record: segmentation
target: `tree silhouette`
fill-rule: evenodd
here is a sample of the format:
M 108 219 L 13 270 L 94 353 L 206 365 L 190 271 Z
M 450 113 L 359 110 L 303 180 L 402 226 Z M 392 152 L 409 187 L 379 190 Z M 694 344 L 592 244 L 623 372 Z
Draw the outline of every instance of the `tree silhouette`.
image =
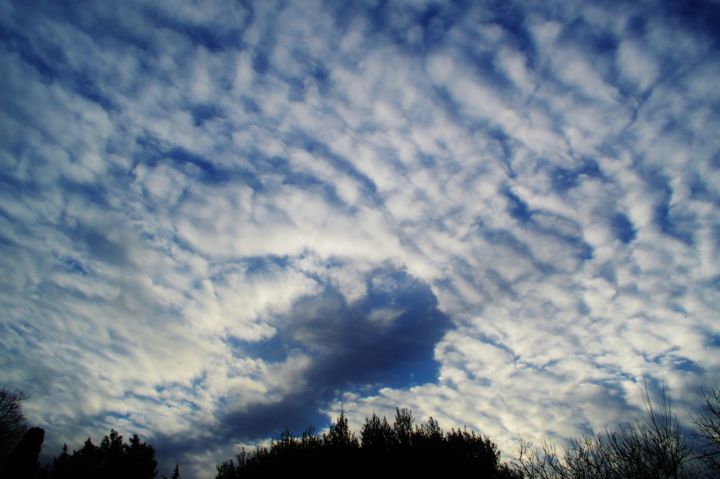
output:
M 697 435 L 702 442 L 703 448 L 700 454 L 700 459 L 705 465 L 709 473 L 720 476 L 720 389 L 712 389 L 702 393 L 704 401 L 704 409 L 702 414 L 693 417 L 693 421 L 697 429 Z
M 88 479 L 101 477 L 111 479 L 118 479 L 130 477 L 140 479 L 151 479 L 157 476 L 157 465 L 154 448 L 148 444 L 141 442 L 137 435 L 133 435 L 127 444 L 123 443 L 123 438 L 117 431 L 111 430 L 110 434 L 102 439 L 99 446 L 94 445 L 90 437 L 86 440 L 82 448 L 69 455 L 67 444 L 63 448 L 61 454 L 54 459 L 47 476 L 52 479 Z
M 394 446 L 395 438 L 394 432 L 392 428 L 385 417 L 381 419 L 373 412 L 372 416 L 366 419 L 361 431 L 361 442 L 364 449 L 380 454 L 385 454 Z
M 0 390 L 0 470 L 3 467 L 8 456 L 15 446 L 22 438 L 27 430 L 27 423 L 22 411 L 22 402 L 25 398 L 24 394 L 18 391 L 12 391 L 2 387 Z
M 170 478 L 171 479 L 180 479 L 179 465 L 177 463 Z M 162 479 L 168 479 L 167 476 L 163 475 L 161 475 Z
M 16 479 L 33 479 L 40 469 L 38 459 L 44 438 L 44 430 L 40 428 L 34 427 L 27 430 L 23 437 L 15 446 L 11 452 L 7 457 L 4 465 L 0 470 L 0 477 Z
M 130 444 L 126 451 L 126 463 L 133 477 L 140 479 L 153 478 L 157 475 L 157 463 L 155 459 L 155 452 L 153 447 L 145 443 L 141 443 L 139 436 L 135 433 L 130 440 Z
M 663 388 L 659 404 L 652 403 L 646 384 L 643 394 L 646 417 L 600 433 L 574 439 L 568 447 L 560 450 L 551 443 L 544 443 L 539 450 L 522 441 L 519 457 L 512 468 L 502 461 L 498 447 L 487 437 L 465 428 L 444 432 L 432 417 L 417 426 L 410 410 L 397 408 L 393 423 L 374 414 L 366 418 L 358 436 L 351 430 L 347 416 L 342 411 L 324 434 L 318 435 L 311 426 L 298 437 L 287 428 L 267 447 L 258 447 L 249 452 L 244 449 L 232 459 L 217 465 L 216 479 L 294 476 L 335 477 L 350 473 L 356 475 L 424 476 L 429 475 L 450 476 L 457 475 L 491 479 L 613 479 L 617 478 L 658 479 L 703 478 L 720 477 L 720 390 L 712 389 L 703 393 L 704 411 L 692 417 L 701 448 L 693 452 L 683 430 L 672 412 L 669 397 Z M 2 431 L 4 464 L 0 464 L 0 479 L 58 479 L 123 478 L 154 479 L 158 474 L 154 448 L 135 434 L 127 442 L 113 429 L 96 445 L 89 437 L 80 448 L 70 453 L 67 444 L 49 466 L 39 467 L 38 459 L 45 433 L 40 427 L 27 429 L 20 405 L 22 394 L 1 389 L 0 394 L 0 424 Z M 180 479 L 179 465 L 175 465 L 171 479 Z M 25 433 L 17 439 L 19 430 Z
M 402 409 L 396 408 L 396 415 L 393 430 L 395 437 L 395 441 L 400 448 L 407 448 L 411 447 L 412 443 L 413 430 L 412 429 L 414 420 L 410 411 L 404 408 Z
M 103 438 L 100 444 L 100 452 L 102 456 L 102 468 L 108 475 L 108 479 L 120 479 L 127 468 L 125 462 L 126 448 L 121 437 L 117 431 L 111 430 L 110 435 Z
M 669 398 L 663 389 L 659 410 L 651 401 L 646 385 L 642 394 L 647 416 L 645 420 L 624 424 L 600 434 L 573 439 L 561 454 L 553 444 L 545 443 L 540 450 L 532 451 L 529 444 L 522 442 L 517 466 L 528 478 L 549 479 L 581 478 L 586 479 L 624 478 L 653 479 L 697 477 L 700 472 L 692 467 L 691 449 L 671 409 Z
M 323 435 L 323 443 L 326 449 L 349 450 L 358 448 L 359 444 L 355 434 L 350 430 L 347 419 L 343 411 L 341 412 L 335 423 L 331 424 L 328 433 Z
M 361 441 L 350 429 L 344 412 L 330 426 L 328 432 L 319 437 L 310 428 L 300 437 L 295 436 L 287 429 L 267 448 L 260 447 L 250 454 L 244 450 L 233 459 L 218 465 L 216 479 L 228 479 L 262 477 L 277 477 L 286 474 L 304 475 L 311 474 L 315 477 L 335 477 L 351 472 L 356 475 L 376 474 L 405 476 L 424 475 L 431 473 L 444 475 L 471 473 L 474 477 L 483 478 L 513 479 L 522 477 L 500 462 L 500 454 L 495 445 L 487 438 L 465 430 L 444 434 L 434 418 L 415 428 L 411 412 L 406 409 L 397 409 L 394 423 L 391 427 L 386 418 L 380 418 L 375 414 L 366 419 L 361 431 Z

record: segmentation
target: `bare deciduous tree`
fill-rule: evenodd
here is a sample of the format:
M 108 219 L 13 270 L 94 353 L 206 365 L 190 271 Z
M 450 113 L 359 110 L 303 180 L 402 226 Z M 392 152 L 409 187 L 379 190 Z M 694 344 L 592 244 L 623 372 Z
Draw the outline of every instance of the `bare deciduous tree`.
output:
M 697 435 L 704 446 L 700 454 L 699 458 L 704 464 L 710 474 L 720 475 L 720 389 L 713 389 L 703 392 L 704 405 L 702 414 L 693 417 L 693 421 L 697 429 Z
M 529 478 L 550 479 L 590 479 L 601 478 L 674 479 L 689 477 L 688 467 L 691 457 L 691 448 L 672 411 L 669 397 L 664 388 L 658 408 L 652 403 L 646 384 L 643 393 L 643 400 L 647 416 L 644 421 L 637 420 L 633 423 L 622 424 L 618 428 L 587 437 L 573 439 L 560 454 L 552 443 L 544 443 L 540 449 L 535 449 L 526 442 L 522 442 L 516 466 Z
M 27 424 L 22 411 L 22 401 L 26 398 L 22 392 L 0 388 L 0 469 L 13 448 L 20 440 L 27 430 Z

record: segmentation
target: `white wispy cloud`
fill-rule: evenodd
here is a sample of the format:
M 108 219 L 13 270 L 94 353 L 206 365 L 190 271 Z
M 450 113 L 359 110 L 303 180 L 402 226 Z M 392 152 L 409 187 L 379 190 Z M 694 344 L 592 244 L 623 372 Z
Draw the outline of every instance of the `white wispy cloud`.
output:
M 641 405 L 637 383 L 642 376 L 666 382 L 677 397 L 718 379 L 718 237 L 720 190 L 717 36 L 703 20 L 652 2 L 609 7 L 581 3 L 429 6 L 422 2 L 393 3 L 377 10 L 359 1 L 340 9 L 318 2 L 251 2 L 244 7 L 209 1 L 193 9 L 170 2 L 130 2 L 121 9 L 104 5 L 31 8 L 20 2 L 3 2 L 1 8 L 0 211 L 0 352 L 7 382 L 29 391 L 28 417 L 47 428 L 49 448 L 117 428 L 154 437 L 165 460 L 179 460 L 196 474 L 232 453 L 232 444 L 246 444 L 276 434 L 280 415 L 301 427 L 343 407 L 356 424 L 372 410 L 390 414 L 395 406 L 412 407 L 420 418 L 432 415 L 447 427 L 465 424 L 489 434 L 510 454 L 518 435 L 562 438 L 630 418 Z

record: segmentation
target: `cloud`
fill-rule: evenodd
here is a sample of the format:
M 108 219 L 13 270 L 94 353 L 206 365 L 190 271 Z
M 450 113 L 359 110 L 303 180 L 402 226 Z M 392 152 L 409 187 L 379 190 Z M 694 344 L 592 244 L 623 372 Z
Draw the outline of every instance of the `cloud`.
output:
M 718 239 L 718 117 L 716 8 L 708 3 L 697 16 L 680 6 L 622 3 L 612 7 L 579 3 L 491 5 L 351 2 L 338 8 L 318 2 L 203 3 L 202 8 L 136 1 L 120 9 L 106 5 L 42 5 L 7 2 L 1 5 L 0 152 L 0 350 L 8 382 L 29 392 L 28 417 L 47 428 L 48 450 L 117 428 L 147 435 L 168 463 L 178 461 L 197 477 L 232 455 L 234 446 L 265 440 L 287 424 L 298 430 L 311 423 L 320 428 L 342 406 L 356 424 L 373 409 L 390 414 L 395 406 L 411 406 L 419 417 L 436 416 L 446 428 L 464 424 L 490 434 L 510 454 L 518 435 L 564 438 L 631 417 L 641 407 L 637 384 L 642 375 L 667 382 L 676 398 L 718 379 Z M 682 400 L 683 415 L 693 407 Z

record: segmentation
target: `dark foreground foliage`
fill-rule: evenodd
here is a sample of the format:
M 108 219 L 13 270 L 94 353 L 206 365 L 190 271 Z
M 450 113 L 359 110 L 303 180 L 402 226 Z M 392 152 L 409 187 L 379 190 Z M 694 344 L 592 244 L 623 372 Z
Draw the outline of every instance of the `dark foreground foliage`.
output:
M 564 449 L 549 442 L 536 449 L 523 442 L 518 457 L 512 466 L 502 463 L 496 446 L 489 438 L 463 429 L 444 432 L 433 418 L 417 426 L 407 409 L 397 409 L 393 424 L 374 414 L 366 420 L 358 435 L 351 431 L 346 417 L 342 413 L 325 434 L 318 435 L 310 428 L 297 437 L 287 430 L 268 447 L 260 447 L 251 452 L 243 451 L 233 459 L 217 466 L 216 479 L 277 477 L 283 474 L 309 474 L 315 477 L 336 477 L 340 475 L 393 475 L 438 474 L 445 478 L 453 476 L 507 479 L 643 479 L 720 478 L 720 389 L 714 388 L 704 392 L 703 410 L 693 417 L 694 431 L 682 429 L 671 410 L 669 398 L 664 394 L 659 405 L 652 403 L 646 387 L 644 392 L 646 418 L 574 440 Z M 24 395 L 0 388 L 0 479 L 131 478 L 150 479 L 158 476 L 154 448 L 134 434 L 126 444 L 114 429 L 96 446 L 89 438 L 80 449 L 69 453 L 67 446 L 50 464 L 40 465 L 38 459 L 44 438 L 44 430 L 36 427 L 28 428 L 20 406 Z M 179 479 L 180 471 L 176 465 L 170 479 Z
M 308 429 L 299 437 L 287 430 L 268 447 L 261 447 L 249 453 L 243 450 L 235 459 L 218 465 L 216 479 L 226 479 L 264 477 L 280 477 L 285 474 L 296 474 L 302 477 L 307 474 L 317 477 L 326 477 L 344 475 L 397 474 L 402 476 L 431 473 L 446 476 L 453 474 L 471 475 L 477 478 L 521 478 L 500 461 L 500 453 L 495 444 L 486 437 L 464 430 L 455 430 L 445 433 L 432 418 L 426 423 L 415 427 L 411 412 L 405 409 L 398 409 L 392 426 L 385 417 L 380 418 L 374 414 L 366 420 L 358 437 L 350 429 L 345 415 L 341 414 L 326 434 L 318 435 Z
M 138 435 L 132 435 L 127 444 L 123 442 L 123 437 L 113 430 L 102 439 L 99 446 L 94 445 L 89 437 L 81 449 L 69 453 L 66 444 L 61 454 L 54 459 L 50 467 L 43 476 L 52 479 L 84 479 L 96 478 L 119 479 L 124 478 L 151 479 L 157 476 L 157 465 L 154 448 L 150 445 L 140 441 Z
M 44 438 L 44 430 L 40 428 L 34 427 L 27 430 L 23 436 L 14 446 L 7 456 L 6 461 L 0 469 L 0 477 L 16 479 L 34 478 L 41 469 L 38 460 Z
M 25 396 L 20 392 L 4 388 L 0 388 L 0 471 L 2 471 L 8 457 L 15 446 L 21 439 L 27 431 L 27 423 L 22 411 L 22 402 Z

